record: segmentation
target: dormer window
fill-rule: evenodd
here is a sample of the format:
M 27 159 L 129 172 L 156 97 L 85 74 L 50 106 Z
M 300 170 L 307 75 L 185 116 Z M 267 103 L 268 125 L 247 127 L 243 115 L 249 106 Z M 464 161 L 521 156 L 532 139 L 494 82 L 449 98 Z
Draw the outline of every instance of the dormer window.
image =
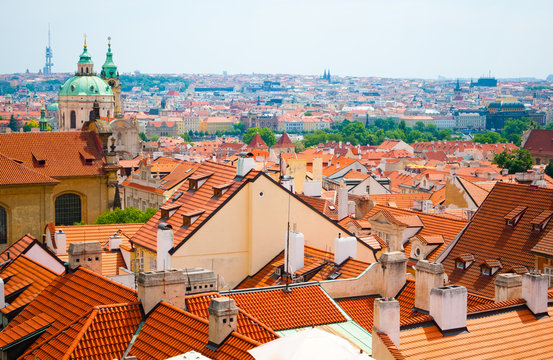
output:
M 473 263 L 475 259 L 474 255 L 470 254 L 465 254 L 460 256 L 455 259 L 455 267 L 456 269 L 465 270 Z
M 480 274 L 486 276 L 494 276 L 502 267 L 501 262 L 498 260 L 487 260 L 481 264 L 480 265 Z
M 180 207 L 180 205 L 176 204 L 168 204 L 164 205 L 160 208 L 161 212 L 161 218 L 166 220 L 170 218 Z
M 228 182 L 230 183 L 227 183 L 219 185 L 214 185 L 213 188 L 213 197 L 218 198 L 222 196 L 233 184 L 233 182 Z
M 531 221 L 532 229 L 533 232 L 541 232 L 547 225 L 553 215 L 553 211 L 548 210 L 544 210 L 535 218 Z
M 527 207 L 525 206 L 517 206 L 504 216 L 506 226 L 511 227 L 515 227 L 516 225 L 520 220 L 527 209 Z
M 209 178 L 214 173 L 205 173 L 203 174 L 194 174 L 188 178 L 189 182 L 189 192 L 193 192 L 199 189 Z
M 182 214 L 183 220 L 183 227 L 188 227 L 192 225 L 205 211 L 206 210 L 200 209 L 202 210 L 198 210 L 190 211 L 186 213 Z
M 40 167 L 44 167 L 46 164 L 46 160 L 44 157 L 33 154 L 33 159 L 35 166 Z

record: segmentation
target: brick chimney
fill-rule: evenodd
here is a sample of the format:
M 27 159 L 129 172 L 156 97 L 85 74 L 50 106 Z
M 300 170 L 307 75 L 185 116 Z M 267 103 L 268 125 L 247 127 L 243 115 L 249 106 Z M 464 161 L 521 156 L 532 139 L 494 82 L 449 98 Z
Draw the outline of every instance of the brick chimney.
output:
M 522 298 L 522 276 L 517 274 L 511 273 L 505 273 L 503 274 L 499 274 L 494 282 L 495 286 L 495 302 L 499 302 L 513 299 Z
M 444 268 L 442 264 L 437 263 L 424 260 L 419 260 L 416 266 L 415 300 L 415 309 L 425 312 L 428 312 L 430 307 L 430 295 L 431 289 L 444 286 L 445 276 Z
M 429 312 L 440 329 L 443 335 L 448 335 L 461 332 L 466 331 L 467 315 L 467 288 L 457 285 L 449 285 L 431 289 L 430 294 L 430 307 Z
M 166 270 L 143 272 L 139 273 L 137 279 L 137 289 L 138 297 L 142 304 L 146 314 L 156 305 L 161 301 L 164 301 L 182 309 L 185 309 L 184 299 L 186 295 L 206 292 L 217 291 L 217 280 L 213 271 L 200 268 L 192 268 L 180 270 Z
M 171 256 L 169 252 L 173 247 L 173 233 L 172 226 L 163 222 L 158 224 L 157 237 L 157 270 L 171 270 Z
M 236 331 L 237 327 L 237 322 L 238 308 L 236 307 L 234 299 L 226 297 L 221 297 L 217 298 L 212 298 L 208 307 L 209 319 L 209 334 L 207 347 L 212 350 L 216 350 L 233 331 Z
M 386 333 L 393 342 L 396 348 L 400 349 L 400 306 L 398 301 L 393 298 L 379 298 L 374 300 L 374 311 L 373 332 L 372 336 L 373 344 L 378 336 L 376 332 Z
M 527 273 L 522 276 L 522 296 L 531 312 L 537 317 L 542 317 L 547 316 L 548 312 L 548 276 L 543 274 L 535 273 Z
M 69 265 L 72 270 L 79 266 L 86 268 L 98 274 L 102 274 L 102 249 L 99 241 L 89 241 L 91 242 L 75 243 L 71 243 L 69 247 L 68 256 Z

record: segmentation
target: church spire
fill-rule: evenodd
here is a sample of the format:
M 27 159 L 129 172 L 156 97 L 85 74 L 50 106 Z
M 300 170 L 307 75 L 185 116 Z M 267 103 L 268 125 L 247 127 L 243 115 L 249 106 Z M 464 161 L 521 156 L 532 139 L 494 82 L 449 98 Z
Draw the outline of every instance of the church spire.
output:
M 101 76 L 103 79 L 112 78 L 118 78 L 118 74 L 117 67 L 114 63 L 113 60 L 113 55 L 111 49 L 111 37 L 108 37 L 108 50 L 106 54 L 106 60 L 102 67 Z
M 86 39 L 86 34 L 84 34 L 84 40 L 83 51 L 80 56 L 78 63 L 78 69 L 77 74 L 80 75 L 92 75 L 93 73 L 93 62 L 92 62 L 90 54 L 88 53 Z
M 41 116 L 39 120 L 39 127 L 40 131 L 47 131 L 48 129 L 48 123 L 45 117 L 45 110 L 44 106 L 42 106 L 40 112 L 41 110 Z

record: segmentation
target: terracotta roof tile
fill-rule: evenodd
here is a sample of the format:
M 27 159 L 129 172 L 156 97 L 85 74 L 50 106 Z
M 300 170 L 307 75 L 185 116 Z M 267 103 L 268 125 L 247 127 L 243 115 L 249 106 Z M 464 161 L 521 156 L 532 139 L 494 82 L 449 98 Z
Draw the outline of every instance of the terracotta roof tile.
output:
M 41 184 L 50 184 L 54 185 L 60 182 L 39 172 L 27 167 L 8 158 L 0 153 L 0 185 Z
M 0 254 L 0 262 L 4 262 L 10 259 L 14 259 L 27 249 L 32 242 L 36 240 L 33 236 L 29 234 L 25 234 L 25 235 L 14 243 Z
M 215 352 L 207 348 L 208 340 L 208 320 L 175 307 L 162 301 L 149 315 L 131 349 L 130 354 L 141 360 L 152 360 L 165 359 L 191 351 L 196 351 L 211 359 L 218 360 L 242 359 L 253 360 L 253 358 L 247 351 L 261 344 L 234 331 Z
M 403 194 L 389 194 L 373 195 L 369 195 L 369 199 L 374 201 L 377 204 L 388 206 L 390 202 L 394 202 L 397 206 L 396 207 L 404 209 L 413 209 L 415 200 L 429 200 L 432 194 L 428 193 L 409 193 Z

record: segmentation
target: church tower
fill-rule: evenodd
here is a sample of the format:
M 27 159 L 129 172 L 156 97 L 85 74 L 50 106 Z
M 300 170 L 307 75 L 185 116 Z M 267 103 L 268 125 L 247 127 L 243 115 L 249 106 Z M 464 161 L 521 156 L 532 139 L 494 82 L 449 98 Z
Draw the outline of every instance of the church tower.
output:
M 111 37 L 108 37 L 108 50 L 106 54 L 106 58 L 105 62 L 102 67 L 101 78 L 107 82 L 111 88 L 115 98 L 115 117 L 122 117 L 121 98 L 121 84 L 119 78 L 119 74 L 116 66 L 113 61 L 113 55 L 111 49 Z

